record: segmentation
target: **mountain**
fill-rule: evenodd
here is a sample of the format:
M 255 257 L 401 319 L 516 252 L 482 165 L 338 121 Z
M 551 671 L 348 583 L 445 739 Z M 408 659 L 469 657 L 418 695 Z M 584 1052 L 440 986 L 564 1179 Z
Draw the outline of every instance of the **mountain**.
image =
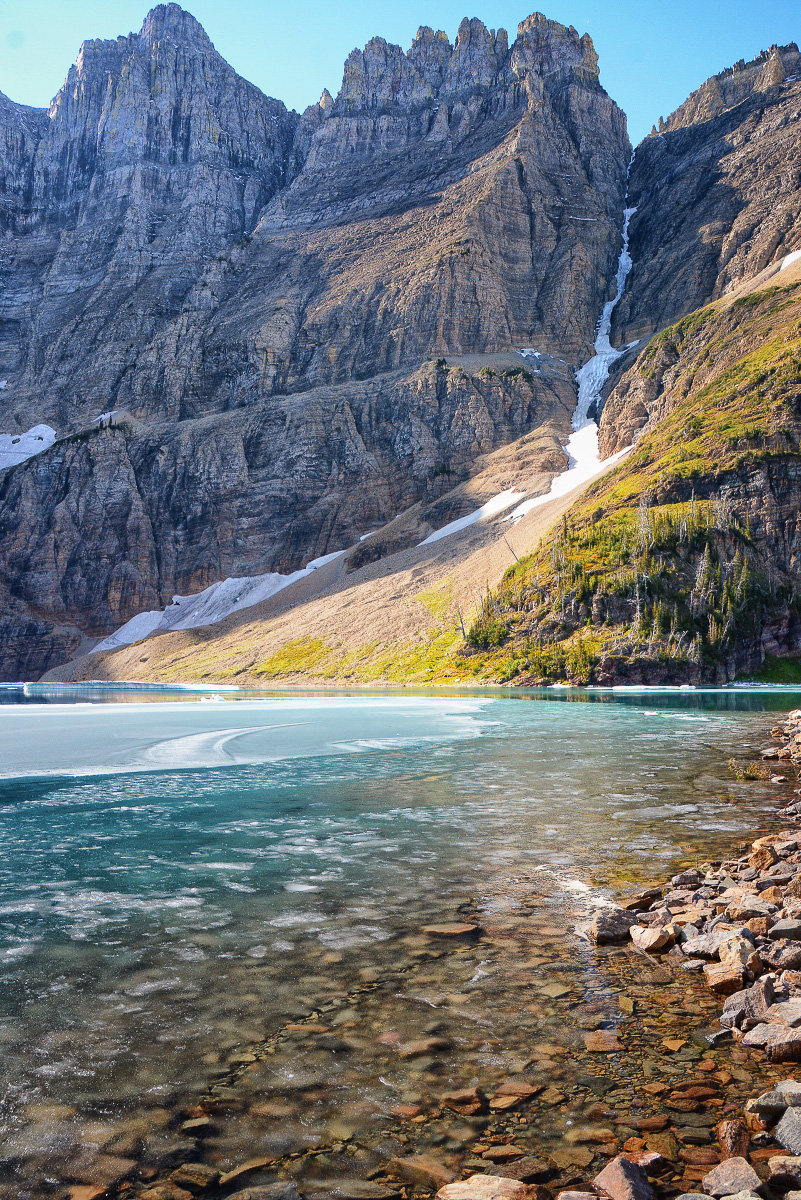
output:
M 795 524 L 801 474 L 797 401 L 801 357 L 797 282 L 801 275 L 801 59 L 795 45 L 772 49 L 709 80 L 631 154 L 623 115 L 601 88 L 591 39 L 535 13 L 520 25 L 516 39 L 464 20 L 455 43 L 424 27 L 407 53 L 377 37 L 347 59 L 341 91 L 298 116 L 236 77 L 189 15 L 173 4 L 152 10 L 138 36 L 87 45 L 48 114 L 3 103 L 6 386 L 0 393 L 6 430 L 50 422 L 55 444 L 0 475 L 0 581 L 4 677 L 113 678 L 360 681 L 725 681 L 801 651 Z M 124 648 L 63 663 L 137 616 L 111 643 Z M 571 421 L 581 469 L 566 476 Z M 601 464 L 591 451 L 597 417 Z
M 516 39 L 464 20 L 455 43 L 424 27 L 407 53 L 377 38 L 347 59 L 341 92 L 297 116 L 234 74 L 190 14 L 171 3 L 152 10 L 138 35 L 85 44 L 48 112 L 1 102 L 2 290 L 0 410 L 9 433 L 47 422 L 58 434 L 53 449 L 0 475 L 0 579 L 4 679 L 38 674 L 138 613 L 227 577 L 297 569 L 311 558 L 344 548 L 406 508 L 456 493 L 437 518 L 461 515 L 467 502 L 457 487 L 475 473 L 475 459 L 540 429 L 545 454 L 527 465 L 527 484 L 540 488 L 561 464 L 574 396 L 570 365 L 587 358 L 618 250 L 629 148 L 624 115 L 602 90 L 591 40 L 536 13 L 520 25 Z M 515 351 L 532 346 L 545 356 L 535 369 Z

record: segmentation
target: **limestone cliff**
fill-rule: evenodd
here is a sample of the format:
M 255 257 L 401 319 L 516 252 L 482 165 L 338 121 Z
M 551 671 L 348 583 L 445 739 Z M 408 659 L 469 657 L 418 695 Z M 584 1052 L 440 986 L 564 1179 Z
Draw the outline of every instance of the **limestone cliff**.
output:
M 637 210 L 629 226 L 633 264 L 626 294 L 615 312 L 614 332 L 619 341 L 646 337 L 713 299 L 726 294 L 801 245 L 801 57 L 795 44 L 773 49 L 750 64 L 744 64 L 711 79 L 671 116 L 661 132 L 648 137 L 637 149 L 630 177 L 630 197 Z
M 61 437 L 52 452 L 9 471 L 2 482 L 0 582 L 6 591 L 4 678 L 50 666 L 84 632 L 105 633 L 145 604 L 168 602 L 173 590 L 198 590 L 219 574 L 289 569 L 343 543 L 404 505 L 433 499 L 471 473 L 473 457 L 551 421 L 551 446 L 566 433 L 572 383 L 536 375 L 481 387 L 478 362 L 436 383 L 432 359 L 504 354 L 529 345 L 572 363 L 586 358 L 619 247 L 628 145 L 624 116 L 599 85 L 596 56 L 589 38 L 536 14 L 521 24 L 514 42 L 474 20 L 462 22 L 454 46 L 444 34 L 422 28 L 408 53 L 377 38 L 347 59 L 341 91 L 298 116 L 235 75 L 191 15 L 172 3 L 154 8 L 137 35 L 86 43 L 48 112 L 0 102 L 0 220 L 2 224 L 0 347 L 2 429 L 14 431 L 47 421 Z M 93 418 L 112 409 L 124 414 L 111 431 L 91 432 Z M 35 628 L 35 653 L 25 658 L 26 630 Z

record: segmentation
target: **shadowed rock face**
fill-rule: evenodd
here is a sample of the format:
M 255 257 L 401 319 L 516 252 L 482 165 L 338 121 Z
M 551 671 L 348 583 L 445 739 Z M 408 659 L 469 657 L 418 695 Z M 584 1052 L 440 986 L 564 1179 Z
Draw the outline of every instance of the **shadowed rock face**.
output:
M 113 408 L 129 414 L 111 432 L 73 441 L 6 473 L 0 484 L 0 580 L 7 591 L 4 678 L 50 666 L 85 631 L 104 633 L 139 610 L 229 574 L 294 568 L 415 502 L 434 499 L 471 472 L 474 458 L 551 421 L 547 465 L 552 470 L 554 434 L 564 435 L 573 384 L 534 383 L 479 380 L 478 363 L 443 380 L 426 360 L 460 354 L 487 355 L 531 345 L 572 363 L 586 358 L 619 249 L 628 142 L 623 115 L 599 85 L 596 56 L 589 38 L 536 14 L 522 23 L 511 47 L 505 32 L 465 20 L 452 47 L 444 34 L 422 28 L 408 53 L 377 38 L 347 59 L 341 92 L 296 115 L 243 80 L 220 58 L 196 20 L 172 3 L 154 8 L 137 35 L 86 43 L 49 111 L 27 109 L 0 97 L 0 217 L 5 248 L 0 264 L 0 369 L 9 386 L 0 393 L 2 429 L 13 431 L 44 420 L 64 438 Z
M 639 207 L 629 226 L 633 265 L 626 292 L 614 314 L 613 341 L 646 337 L 709 301 L 723 295 L 776 260 L 801 247 L 801 57 L 795 44 L 773 49 L 749 64 L 742 64 L 707 81 L 664 123 L 662 132 L 646 139 L 637 149 L 630 180 L 631 202 Z

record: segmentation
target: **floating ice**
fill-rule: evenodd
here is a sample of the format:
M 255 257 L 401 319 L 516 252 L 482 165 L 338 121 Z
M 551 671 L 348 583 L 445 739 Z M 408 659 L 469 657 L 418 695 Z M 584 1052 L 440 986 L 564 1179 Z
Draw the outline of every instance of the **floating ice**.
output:
M 0 470 L 16 465 L 41 452 L 51 447 L 56 439 L 56 431 L 48 425 L 41 424 L 33 427 L 25 433 L 20 435 L 0 434 Z

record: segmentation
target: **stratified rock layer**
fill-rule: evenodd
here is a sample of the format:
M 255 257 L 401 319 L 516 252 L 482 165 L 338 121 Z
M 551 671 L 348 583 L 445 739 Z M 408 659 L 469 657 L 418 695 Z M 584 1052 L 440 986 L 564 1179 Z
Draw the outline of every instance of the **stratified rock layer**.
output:
M 590 38 L 536 14 L 520 24 L 516 41 L 465 20 L 452 47 L 444 34 L 422 28 L 408 53 L 377 38 L 348 58 L 341 91 L 298 116 L 234 74 L 192 16 L 170 3 L 153 9 L 138 35 L 86 43 L 48 113 L 0 100 L 0 226 L 5 239 L 0 275 L 0 369 L 9 384 L 0 394 L 4 431 L 47 420 L 62 438 L 51 453 L 7 473 L 2 485 L 0 583 L 7 591 L 5 679 L 51 665 L 65 652 L 55 624 L 103 634 L 143 608 L 230 574 L 292 569 L 420 500 L 431 500 L 471 472 L 473 458 L 554 419 L 552 432 L 562 438 L 566 427 L 563 383 L 524 381 L 477 375 L 482 362 L 435 384 L 428 360 L 456 355 L 493 355 L 532 345 L 570 362 L 586 359 L 619 246 L 628 144 L 624 116 L 603 91 Z M 95 416 L 111 410 L 126 414 L 110 436 L 88 434 Z

